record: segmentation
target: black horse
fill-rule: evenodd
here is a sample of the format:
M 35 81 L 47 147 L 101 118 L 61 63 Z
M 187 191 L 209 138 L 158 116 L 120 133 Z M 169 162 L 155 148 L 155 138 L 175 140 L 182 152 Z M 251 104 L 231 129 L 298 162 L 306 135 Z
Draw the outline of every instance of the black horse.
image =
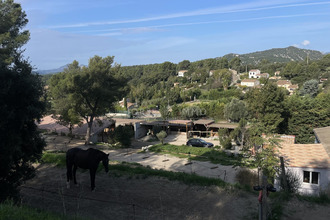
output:
M 67 188 L 70 188 L 70 180 L 72 180 L 72 175 L 74 179 L 74 184 L 77 184 L 76 177 L 76 172 L 77 168 L 90 169 L 91 188 L 92 192 L 95 188 L 95 175 L 100 161 L 102 161 L 104 167 L 106 172 L 108 172 L 108 170 L 109 154 L 105 154 L 105 153 L 99 150 L 90 148 L 87 150 L 83 150 L 79 148 L 73 148 L 68 150 L 66 154 L 67 176 Z

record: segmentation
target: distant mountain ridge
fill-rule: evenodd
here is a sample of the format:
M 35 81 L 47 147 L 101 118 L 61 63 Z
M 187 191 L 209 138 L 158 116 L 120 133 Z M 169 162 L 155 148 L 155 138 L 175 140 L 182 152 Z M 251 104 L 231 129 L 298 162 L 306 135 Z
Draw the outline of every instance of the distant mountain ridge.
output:
M 304 61 L 307 57 L 308 56 L 310 60 L 316 60 L 320 59 L 325 55 L 319 51 L 314 50 L 302 49 L 292 46 L 285 48 L 275 48 L 267 50 L 244 54 L 237 54 L 231 53 L 224 56 L 225 57 L 229 60 L 233 58 L 238 56 L 241 60 L 243 64 L 250 64 L 254 65 L 259 63 L 260 62 L 264 59 L 268 60 L 268 61 L 273 63 L 278 62 L 302 61 Z
M 36 72 L 40 74 L 40 75 L 44 75 L 48 74 L 55 73 L 63 72 L 64 69 L 68 67 L 69 64 L 65 65 L 55 69 L 45 70 L 38 70 L 34 72 Z
M 308 56 L 310 60 L 316 60 L 320 59 L 325 55 L 319 51 L 314 50 L 302 49 L 292 46 L 285 48 L 275 48 L 267 50 L 244 54 L 236 54 L 232 53 L 222 56 L 230 60 L 238 56 L 241 60 L 243 64 L 250 64 L 255 65 L 265 59 L 272 63 L 279 62 L 302 61 L 304 61 Z M 37 70 L 36 72 L 42 75 L 61 72 L 70 65 L 68 64 L 55 69 L 45 70 Z

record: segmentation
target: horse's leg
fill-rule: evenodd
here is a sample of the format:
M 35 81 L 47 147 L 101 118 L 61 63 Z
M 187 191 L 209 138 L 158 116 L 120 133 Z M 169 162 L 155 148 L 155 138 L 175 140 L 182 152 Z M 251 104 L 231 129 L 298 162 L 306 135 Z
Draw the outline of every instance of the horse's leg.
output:
M 67 184 L 66 182 L 67 186 L 68 190 L 70 187 L 70 182 L 72 179 L 72 164 L 67 160 L 66 164 L 67 162 L 67 174 L 66 172 L 67 176 Z
M 91 185 L 91 190 L 94 191 L 95 187 L 95 179 L 96 169 L 92 169 L 91 167 L 90 171 L 90 175 Z
M 77 184 L 76 177 L 76 173 L 77 167 L 75 164 L 73 167 L 73 174 L 74 184 Z

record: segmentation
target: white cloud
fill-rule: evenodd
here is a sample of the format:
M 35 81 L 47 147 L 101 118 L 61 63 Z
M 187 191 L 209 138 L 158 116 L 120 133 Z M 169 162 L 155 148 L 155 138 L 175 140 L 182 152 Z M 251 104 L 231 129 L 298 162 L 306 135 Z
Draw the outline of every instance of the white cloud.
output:
M 304 46 L 308 46 L 310 43 L 310 41 L 308 40 L 304 40 L 301 44 Z
M 170 14 L 152 17 L 132 19 L 130 20 L 107 21 L 103 22 L 90 22 L 71 24 L 64 24 L 49 26 L 45 28 L 55 29 L 60 28 L 74 28 L 91 26 L 108 25 L 120 24 L 135 23 L 143 22 L 160 20 L 177 18 L 199 16 L 205 15 L 222 14 L 227 14 L 243 12 L 260 11 L 273 9 L 286 8 L 290 8 L 307 6 L 318 5 L 323 5 L 330 4 L 330 2 L 318 2 L 308 3 L 286 4 L 282 4 L 285 2 L 277 2 L 257 1 L 259 2 L 254 2 L 242 4 L 233 5 L 222 7 L 209 8 L 198 10 L 179 13 Z

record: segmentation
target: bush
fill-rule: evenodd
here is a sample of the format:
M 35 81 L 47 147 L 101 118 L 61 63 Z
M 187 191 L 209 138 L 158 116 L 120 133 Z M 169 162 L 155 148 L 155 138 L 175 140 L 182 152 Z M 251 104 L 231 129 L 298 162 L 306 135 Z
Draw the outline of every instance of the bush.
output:
M 286 177 L 288 188 L 288 192 L 293 193 L 297 193 L 299 189 L 301 186 L 301 181 L 298 175 L 289 169 L 286 169 Z M 285 188 L 284 186 L 284 182 L 282 181 L 280 181 L 280 186 L 283 190 Z
M 115 131 L 110 132 L 108 141 L 110 144 L 114 144 L 117 142 L 118 142 L 124 147 L 129 147 L 131 144 L 131 139 L 134 135 L 134 131 L 133 131 L 131 126 L 123 126 L 119 125 L 115 130 Z
M 160 126 L 153 126 L 152 131 L 154 135 L 155 135 L 162 131 L 162 127 Z
M 231 138 L 230 140 L 230 138 L 226 138 L 224 139 L 220 139 L 220 143 L 222 146 L 223 147 L 226 149 L 228 149 L 228 150 L 232 148 Z
M 232 148 L 231 139 L 229 131 L 230 130 L 226 128 L 224 129 L 219 129 L 218 133 L 219 137 L 219 141 L 221 146 L 226 149 L 230 149 Z
M 257 173 L 252 171 L 248 169 L 242 169 L 240 170 L 239 170 L 235 177 L 236 181 L 242 185 L 250 186 L 248 187 L 250 188 L 254 187 L 253 186 L 258 184 L 258 177 Z
M 156 134 L 157 137 L 161 142 L 163 145 L 164 140 L 167 135 L 166 131 L 163 130 Z

